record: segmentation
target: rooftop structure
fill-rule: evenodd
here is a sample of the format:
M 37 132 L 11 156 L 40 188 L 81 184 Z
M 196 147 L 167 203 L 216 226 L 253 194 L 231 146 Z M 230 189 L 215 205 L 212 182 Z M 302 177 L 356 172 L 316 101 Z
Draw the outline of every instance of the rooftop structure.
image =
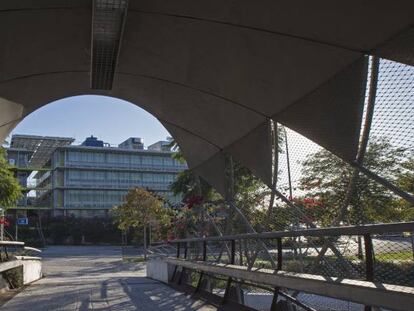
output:
M 168 137 L 166 141 L 159 141 L 149 146 L 148 145 L 148 150 L 166 151 L 171 151 L 171 148 L 172 138 Z
M 98 140 L 97 138 L 92 135 L 91 136 L 86 138 L 84 142 L 81 144 L 82 146 L 97 147 L 102 147 L 104 146 L 104 142 L 102 140 Z
M 129 138 L 117 146 L 120 148 L 125 149 L 143 150 L 144 148 L 144 140 L 141 138 L 135 137 L 131 137 Z M 147 147 L 150 148 L 150 147 L 151 146 Z
M 47 136 L 27 135 L 21 135 L 17 134 L 12 136 L 10 144 L 10 149 L 20 149 L 26 152 L 32 152 L 28 159 L 27 166 L 34 168 L 41 168 L 49 161 L 52 154 L 57 147 L 67 146 L 74 142 L 74 138 L 64 137 L 51 137 Z

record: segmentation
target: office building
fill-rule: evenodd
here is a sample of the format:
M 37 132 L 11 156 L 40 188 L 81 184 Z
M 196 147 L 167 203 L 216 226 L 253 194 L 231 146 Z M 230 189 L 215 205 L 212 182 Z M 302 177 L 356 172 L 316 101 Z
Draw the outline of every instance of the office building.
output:
M 112 147 L 93 136 L 89 137 L 80 145 L 73 145 L 73 138 L 38 137 L 23 135 L 13 135 L 8 153 L 9 162 L 16 166 L 16 172 L 27 189 L 25 199 L 26 204 L 19 204 L 15 208 L 31 210 L 49 210 L 54 216 L 99 217 L 106 216 L 111 208 L 122 203 L 125 196 L 131 188 L 140 187 L 153 191 L 173 202 L 177 202 L 181 199 L 174 196 L 169 188 L 171 183 L 175 180 L 179 172 L 187 168 L 186 164 L 173 159 L 169 141 L 158 142 L 145 149 L 142 138 L 133 137 L 126 140 L 116 147 Z M 32 188 L 27 186 L 30 173 L 36 182 Z M 16 162 L 16 157 L 21 156 L 21 162 Z M 34 140 L 39 142 L 30 144 Z

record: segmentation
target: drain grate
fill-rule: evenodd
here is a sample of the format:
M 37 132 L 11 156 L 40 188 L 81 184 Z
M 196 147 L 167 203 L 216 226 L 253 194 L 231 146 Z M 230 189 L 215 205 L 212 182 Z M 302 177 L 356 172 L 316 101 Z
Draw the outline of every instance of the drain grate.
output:
M 123 32 L 128 6 L 128 0 L 93 0 L 92 34 L 91 87 L 93 89 L 108 90 L 112 89 L 113 80 Z

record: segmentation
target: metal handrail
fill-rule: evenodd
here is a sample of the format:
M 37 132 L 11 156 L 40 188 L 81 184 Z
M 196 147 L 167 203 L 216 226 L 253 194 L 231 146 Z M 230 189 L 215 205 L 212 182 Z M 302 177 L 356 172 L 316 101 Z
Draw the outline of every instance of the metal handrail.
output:
M 42 253 L 42 250 L 32 247 L 30 247 L 24 246 L 24 250 L 27 251 L 31 251 L 40 253 L 41 251 Z
M 0 246 L 19 246 L 23 247 L 25 244 L 24 242 L 16 241 L 0 241 Z
M 257 233 L 251 233 L 231 235 L 221 236 L 216 236 L 197 238 L 176 239 L 168 241 L 168 243 L 181 243 L 192 242 L 215 241 L 225 241 L 249 239 L 271 239 L 292 237 L 307 236 L 319 237 L 330 236 L 354 235 L 375 234 L 379 234 L 397 232 L 414 232 L 414 222 L 398 222 L 400 223 L 380 224 L 376 224 L 352 226 L 321 228 L 315 228 L 290 231 L 280 231 Z
M 325 286 L 324 291 L 320 292 L 308 291 L 317 294 L 340 299 L 346 298 L 350 301 L 367 304 L 368 310 L 370 305 L 381 304 L 395 307 L 395 304 L 388 304 L 399 294 L 397 289 L 390 295 L 394 297 L 380 303 L 378 299 L 370 300 L 364 299 L 365 291 L 372 291 L 371 287 L 378 271 L 375 264 L 375 257 L 373 240 L 377 235 L 400 232 L 414 232 L 414 222 L 402 222 L 398 223 L 377 224 L 324 228 L 315 228 L 290 231 L 282 231 L 240 234 L 221 236 L 179 239 L 168 241 L 169 245 L 176 247 L 176 254 L 161 254 L 166 262 L 175 266 L 170 283 L 181 286 L 182 275 L 186 273 L 185 269 L 198 271 L 200 275 L 197 287 L 194 288 L 194 292 L 199 292 L 204 275 L 223 275 L 228 277 L 227 285 L 223 300 L 226 301 L 230 291 L 230 285 L 235 282 L 234 278 L 255 283 L 259 286 L 263 285 L 277 287 L 284 287 L 299 291 L 307 291 L 291 283 L 286 279 L 280 279 L 281 274 L 294 275 L 295 272 L 282 271 L 286 266 L 284 252 L 283 238 L 308 237 L 319 237 L 331 242 L 331 237 L 348 236 L 361 236 L 360 247 L 365 249 L 364 254 L 365 263 L 361 262 L 365 275 L 354 275 L 353 266 L 343 259 L 342 254 L 334 254 L 343 261 L 345 267 L 351 272 L 347 282 L 365 282 L 362 290 L 352 293 L 362 296 L 357 299 L 344 295 L 340 297 L 327 291 L 334 287 L 338 290 L 342 290 L 350 284 L 334 284 L 324 281 L 325 276 L 312 273 L 312 269 L 307 273 L 314 278 L 318 278 L 318 282 L 310 282 L 310 287 Z M 240 261 L 240 265 L 235 265 L 236 252 L 241 256 L 242 250 L 236 250 L 236 241 L 249 240 L 256 240 L 275 239 L 277 266 L 272 269 L 252 269 Z M 226 263 L 221 263 L 214 259 L 214 261 L 208 260 L 208 241 L 223 241 L 231 245 Z M 410 291 L 409 298 L 410 302 L 414 301 L 414 288 L 402 286 L 395 284 L 398 288 Z M 192 247 L 197 247 L 196 261 L 189 258 L 187 250 Z M 302 274 L 303 278 L 297 274 L 295 282 L 306 280 L 306 275 Z M 282 293 L 280 289 L 274 291 L 274 297 Z M 377 290 L 376 295 L 382 297 L 382 292 Z M 162 243 L 151 243 L 160 247 Z M 258 273 L 268 271 L 266 275 Z M 264 278 L 271 278 L 265 282 Z M 407 310 L 406 306 L 400 310 Z M 184 254 L 180 253 L 184 248 Z M 240 248 L 243 243 L 239 243 Z M 410 305 L 405 302 L 405 306 Z M 179 265 L 182 269 L 178 270 Z

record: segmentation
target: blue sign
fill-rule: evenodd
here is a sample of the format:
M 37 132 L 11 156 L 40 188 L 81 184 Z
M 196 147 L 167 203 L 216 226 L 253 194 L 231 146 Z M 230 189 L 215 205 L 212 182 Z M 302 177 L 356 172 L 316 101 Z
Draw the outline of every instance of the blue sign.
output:
M 20 225 L 28 225 L 28 218 L 26 217 L 22 218 L 18 218 L 17 220 L 17 224 Z

